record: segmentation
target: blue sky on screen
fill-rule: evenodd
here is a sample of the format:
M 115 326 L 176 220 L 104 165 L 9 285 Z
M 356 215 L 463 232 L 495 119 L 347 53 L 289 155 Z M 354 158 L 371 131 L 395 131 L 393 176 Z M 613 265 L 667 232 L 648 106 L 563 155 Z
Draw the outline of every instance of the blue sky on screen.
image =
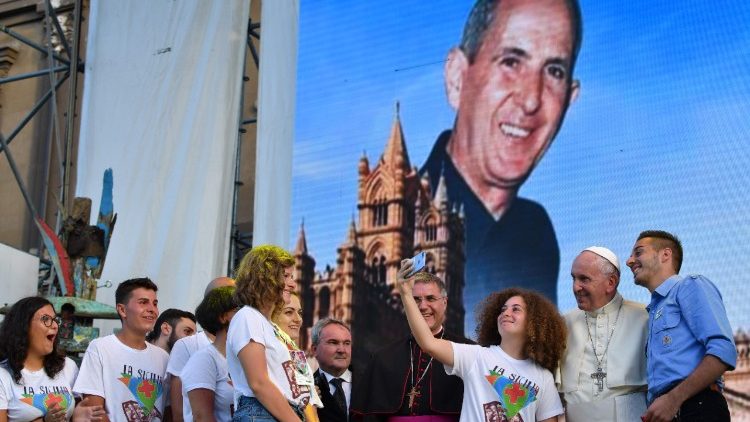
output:
M 717 3 L 699 0 L 675 2 L 582 0 L 584 39 L 575 74 L 583 86 L 578 101 L 570 108 L 561 132 L 519 194 L 543 204 L 553 221 L 561 250 L 557 305 L 564 311 L 575 307 L 569 280 L 570 264 L 580 250 L 594 244 L 609 247 L 619 255 L 624 269 L 620 290 L 626 298 L 647 303 L 648 291 L 633 285 L 631 272 L 623 265 L 639 231 L 653 227 L 672 231 L 682 238 L 686 253 L 682 274 L 701 273 L 713 280 L 723 293 L 733 327 L 750 329 L 750 286 L 744 278 L 750 271 L 750 158 L 750 2 L 740 0 Z M 412 165 L 422 166 L 438 134 L 451 126 L 455 115 L 445 101 L 442 72 L 447 50 L 458 42 L 472 2 L 451 0 L 430 2 L 395 0 L 391 2 L 309 1 L 301 2 L 292 221 L 289 246 L 294 245 L 300 222 L 304 218 L 309 248 L 320 269 L 336 262 L 335 248 L 344 240 L 350 219 L 356 213 L 357 161 L 365 150 L 372 165 L 381 154 L 392 125 L 396 100 L 401 102 L 400 114 Z M 474 321 L 466 321 L 473 332 Z

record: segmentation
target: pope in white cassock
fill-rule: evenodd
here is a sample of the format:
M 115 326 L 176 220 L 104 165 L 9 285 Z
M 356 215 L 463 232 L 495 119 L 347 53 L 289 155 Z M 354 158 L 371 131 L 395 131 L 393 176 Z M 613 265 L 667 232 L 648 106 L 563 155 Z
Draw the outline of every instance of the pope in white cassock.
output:
M 594 246 L 583 250 L 573 262 L 571 272 L 574 294 L 579 308 L 565 315 L 568 331 L 567 348 L 563 356 L 557 380 L 559 390 L 563 395 L 566 406 L 566 422 L 591 421 L 638 421 L 647 408 L 646 391 L 647 386 L 645 348 L 648 332 L 647 327 L 648 315 L 643 305 L 626 300 L 617 292 L 620 276 L 620 266 L 617 256 L 607 248 Z

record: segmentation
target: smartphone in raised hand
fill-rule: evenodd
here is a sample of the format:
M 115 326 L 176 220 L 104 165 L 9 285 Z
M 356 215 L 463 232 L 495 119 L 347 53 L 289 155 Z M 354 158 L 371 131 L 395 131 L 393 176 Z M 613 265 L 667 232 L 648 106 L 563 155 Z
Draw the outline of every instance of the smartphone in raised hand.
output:
M 426 263 L 426 252 L 420 252 L 412 258 L 413 265 L 411 271 L 407 277 L 411 277 L 424 268 Z

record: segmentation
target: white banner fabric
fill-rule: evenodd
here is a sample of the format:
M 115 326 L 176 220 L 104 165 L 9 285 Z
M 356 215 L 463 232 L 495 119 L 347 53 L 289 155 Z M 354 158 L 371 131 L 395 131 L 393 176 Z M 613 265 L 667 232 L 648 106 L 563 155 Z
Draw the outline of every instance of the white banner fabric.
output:
M 262 33 L 261 37 L 256 162 L 256 177 L 254 209 L 253 245 L 269 243 L 285 247 L 294 245 L 289 240 L 292 190 L 292 153 L 294 140 L 299 7 L 299 0 L 267 0 L 262 6 L 261 17 Z
M 113 305 L 115 286 L 127 278 L 149 276 L 159 287 L 160 311 L 172 307 L 193 311 L 202 297 L 205 285 L 214 277 L 226 274 L 230 233 L 235 151 L 240 119 L 242 76 L 250 0 L 201 1 L 197 0 L 95 1 L 91 3 L 78 160 L 77 195 L 93 198 L 92 216 L 97 215 L 104 169 L 112 167 L 114 175 L 114 209 L 118 216 L 102 278 L 113 282 L 112 289 L 99 289 L 97 300 Z

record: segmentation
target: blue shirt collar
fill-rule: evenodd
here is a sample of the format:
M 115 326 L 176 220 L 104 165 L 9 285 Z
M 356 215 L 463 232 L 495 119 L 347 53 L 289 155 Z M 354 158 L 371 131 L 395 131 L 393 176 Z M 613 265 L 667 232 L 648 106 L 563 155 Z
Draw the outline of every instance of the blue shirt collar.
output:
M 665 297 L 667 296 L 669 292 L 681 278 L 677 273 L 664 281 L 660 286 L 655 289 L 655 293 L 658 293 L 660 296 Z
M 654 303 L 657 299 L 666 297 L 674 286 L 681 280 L 681 276 L 678 274 L 674 274 L 661 283 L 654 291 L 651 296 L 652 298 L 651 303 L 646 307 L 648 311 L 650 311 Z

